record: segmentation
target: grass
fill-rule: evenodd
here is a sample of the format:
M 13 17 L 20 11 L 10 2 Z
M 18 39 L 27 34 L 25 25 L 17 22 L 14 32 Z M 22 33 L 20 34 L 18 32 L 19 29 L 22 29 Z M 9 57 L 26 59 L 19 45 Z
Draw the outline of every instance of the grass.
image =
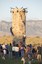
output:
M 5 60 L 0 57 L 0 64 L 23 64 L 20 57 L 19 58 L 15 58 L 14 56 L 14 58 L 6 57 L 6 59 Z M 39 64 L 37 60 L 33 60 L 32 63 L 33 64 Z M 28 64 L 28 63 L 29 62 L 25 63 Z
M 22 64 L 21 59 L 20 58 L 14 59 L 16 58 L 11 58 L 7 57 L 4 61 L 0 56 L 0 64 Z
M 13 38 L 13 36 L 3 36 L 1 37 L 0 35 L 0 44 L 7 43 L 8 44 L 12 42 Z
M 33 44 L 38 45 L 42 44 L 42 37 L 26 37 L 26 44 L 30 44 L 35 45 Z M 7 35 L 3 36 L 0 36 L 0 44 L 7 43 L 8 44 L 12 42 L 13 38 L 13 36 L 7 36 L 9 35 L 5 36 Z

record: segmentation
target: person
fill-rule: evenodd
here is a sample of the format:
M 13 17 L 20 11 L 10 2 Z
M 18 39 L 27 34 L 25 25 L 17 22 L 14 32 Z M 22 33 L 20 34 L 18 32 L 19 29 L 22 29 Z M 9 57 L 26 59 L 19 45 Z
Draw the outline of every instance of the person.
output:
M 12 56 L 15 56 L 15 43 L 17 42 L 13 41 L 12 44 Z
M 8 46 L 9 56 L 11 59 L 12 57 L 12 47 L 11 42 Z
M 6 50 L 6 54 L 9 54 L 9 45 L 7 44 L 5 44 Z
M 37 49 L 38 49 L 38 53 L 37 57 L 38 61 L 41 61 L 41 54 L 42 56 L 41 52 L 42 53 L 41 49 L 42 51 L 41 46 L 38 46 Z
M 12 56 L 15 56 L 15 46 L 16 45 L 12 46 Z
M 33 59 L 36 59 L 37 57 L 37 51 L 34 47 L 32 50 L 32 55 Z
M 27 45 L 28 53 L 28 63 L 31 64 L 32 54 L 31 47 L 32 49 L 31 45 Z
M 30 45 L 27 45 L 27 49 L 28 59 L 31 59 L 31 54 L 32 54 L 31 50 Z
M 2 44 L 3 54 L 2 60 L 3 58 L 5 61 L 6 52 L 6 48 L 5 44 Z
M 24 57 L 24 48 L 25 47 L 21 46 L 21 58 Z
M 22 42 L 21 41 L 18 43 L 19 49 L 19 57 L 21 57 L 21 46 Z
M 20 50 L 21 52 L 21 61 L 23 61 L 23 64 L 25 64 L 25 60 L 24 55 L 25 54 L 24 45 L 22 45 Z
M 15 51 L 14 49 L 15 53 L 15 57 L 18 58 L 19 56 L 19 47 L 17 43 L 15 46 Z
M 1 43 L 0 45 L 0 54 L 1 58 L 3 54 L 3 49 Z

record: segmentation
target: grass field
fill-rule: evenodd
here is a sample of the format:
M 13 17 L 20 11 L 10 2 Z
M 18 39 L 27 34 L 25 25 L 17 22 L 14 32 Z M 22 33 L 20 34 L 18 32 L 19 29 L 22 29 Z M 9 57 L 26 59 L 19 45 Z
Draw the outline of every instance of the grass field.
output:
M 42 45 L 42 37 L 27 37 L 26 40 L 26 44 L 30 44 L 37 45 Z
M 29 44 L 38 45 L 42 44 L 42 37 L 26 37 L 26 44 Z M 5 43 L 9 43 L 8 44 L 12 42 L 13 38 L 13 36 L 4 36 L 0 37 L 0 42 L 1 44 Z
M 7 43 L 8 43 L 8 44 L 12 42 L 13 36 L 0 36 L 0 44 Z
M 20 58 L 16 59 L 14 58 L 10 59 L 12 58 L 6 58 L 4 61 L 1 57 L 0 59 L 0 64 L 23 64 L 23 63 Z M 35 61 L 31 64 L 39 64 L 37 63 L 39 62 Z M 29 62 L 25 63 L 28 64 L 28 63 Z
M 9 58 L 9 57 L 4 60 L 0 57 L 0 64 L 22 64 L 21 59 L 19 57 L 18 59 L 14 58 Z

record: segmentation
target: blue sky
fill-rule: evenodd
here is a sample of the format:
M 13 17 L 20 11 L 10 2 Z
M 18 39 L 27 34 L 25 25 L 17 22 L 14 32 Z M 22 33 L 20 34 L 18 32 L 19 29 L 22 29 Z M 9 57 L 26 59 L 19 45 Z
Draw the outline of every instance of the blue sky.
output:
M 21 8 L 22 7 L 27 8 L 28 13 L 26 15 L 27 19 L 26 17 L 27 20 L 33 19 L 32 20 L 36 19 L 34 20 L 38 19 L 36 20 L 42 20 L 42 0 L 0 0 L 0 22 L 2 20 L 11 21 L 12 19 L 12 17 L 10 11 L 11 7 L 20 7 Z

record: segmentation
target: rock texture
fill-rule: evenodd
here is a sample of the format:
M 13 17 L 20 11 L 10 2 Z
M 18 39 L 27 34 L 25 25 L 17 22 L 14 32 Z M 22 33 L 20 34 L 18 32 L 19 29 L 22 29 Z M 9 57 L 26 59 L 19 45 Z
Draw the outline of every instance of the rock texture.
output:
M 26 20 L 25 13 L 23 8 L 18 8 L 20 9 L 16 8 L 14 9 L 12 9 L 12 28 L 13 34 L 17 37 L 23 37 L 25 34 L 26 30 L 25 26 L 27 26 L 25 24 Z

